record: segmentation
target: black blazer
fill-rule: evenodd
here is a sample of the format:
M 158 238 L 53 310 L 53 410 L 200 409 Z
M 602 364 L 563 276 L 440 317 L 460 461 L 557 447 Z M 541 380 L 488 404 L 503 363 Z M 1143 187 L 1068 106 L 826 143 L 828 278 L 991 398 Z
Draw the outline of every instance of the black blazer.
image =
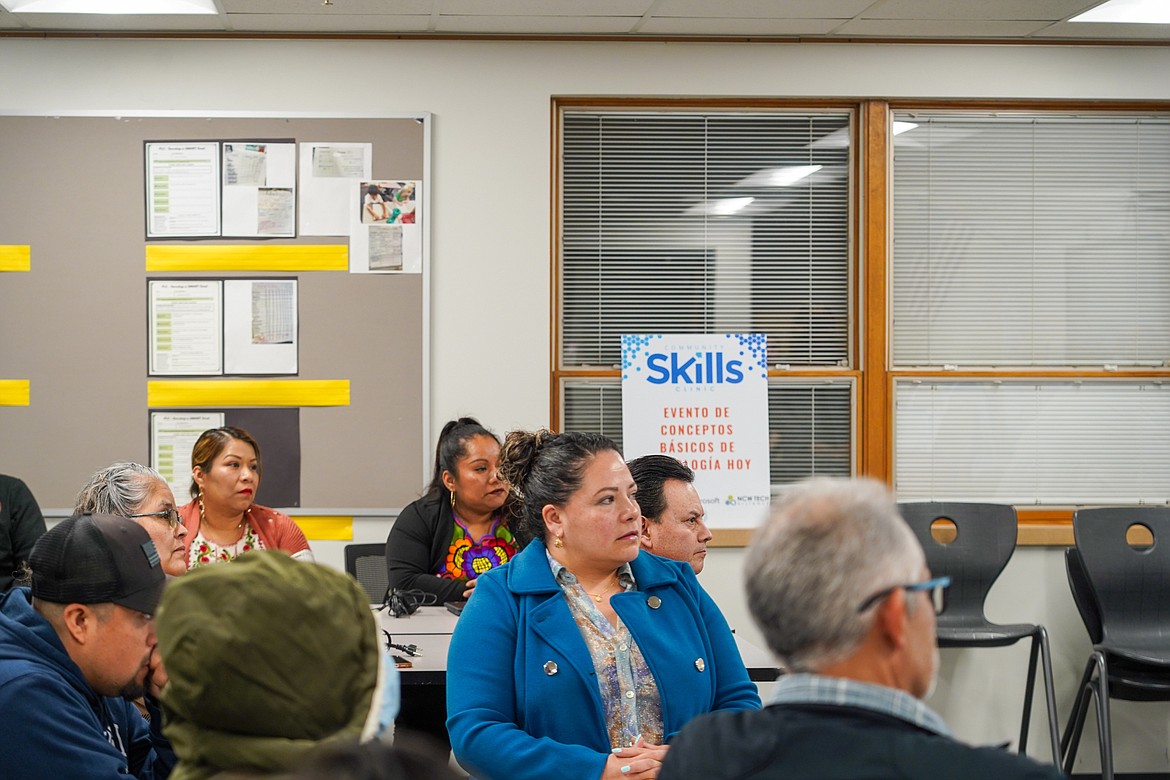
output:
M 445 560 L 450 547 L 454 526 L 452 511 L 445 492 L 437 496 L 424 496 L 405 507 L 395 521 L 387 538 L 385 554 L 389 588 L 415 590 L 435 595 L 438 603 L 463 599 L 462 595 L 467 586 L 465 581 L 441 578 L 434 574 Z

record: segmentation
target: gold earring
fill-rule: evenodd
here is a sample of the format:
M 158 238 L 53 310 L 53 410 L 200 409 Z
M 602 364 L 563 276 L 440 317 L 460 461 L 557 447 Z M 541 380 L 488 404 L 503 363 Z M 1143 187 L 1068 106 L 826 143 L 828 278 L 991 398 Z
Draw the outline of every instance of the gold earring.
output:
M 199 508 L 201 524 L 206 524 L 206 518 L 203 497 L 201 493 L 197 496 Z
M 563 548 L 564 546 L 562 539 L 559 537 L 554 538 L 554 547 L 559 548 Z
M 454 493 L 449 491 L 450 499 L 450 505 L 453 511 L 455 507 L 456 499 Z

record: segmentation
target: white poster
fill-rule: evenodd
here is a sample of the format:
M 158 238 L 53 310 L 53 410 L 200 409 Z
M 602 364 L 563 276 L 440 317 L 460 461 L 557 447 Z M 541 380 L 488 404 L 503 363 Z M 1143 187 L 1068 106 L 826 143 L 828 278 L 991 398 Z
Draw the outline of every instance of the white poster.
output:
M 229 141 L 223 143 L 223 235 L 233 237 L 295 237 L 296 173 L 296 147 L 295 143 L 245 142 Z
M 187 413 L 151 412 L 151 466 L 157 470 L 170 486 L 177 504 L 181 506 L 190 500 L 191 466 L 191 455 L 195 442 L 204 431 L 224 425 L 224 413 Z
M 216 236 L 220 234 L 220 205 L 219 144 L 215 142 L 191 142 L 187 143 L 146 143 L 146 182 L 148 217 L 147 238 L 171 238 Z
M 622 396 L 624 455 L 627 460 L 647 454 L 671 455 L 690 466 L 696 474 L 695 487 L 706 509 L 706 524 L 713 528 L 753 528 L 766 519 L 770 498 L 766 336 L 762 334 L 718 334 L 714 335 L 623 335 L 622 340 Z
M 149 334 L 150 347 L 148 373 L 153 376 L 217 375 L 222 373 L 222 290 L 220 281 L 182 280 L 150 280 L 148 300 Z
M 224 281 L 224 373 L 230 375 L 267 375 L 296 374 L 298 369 L 298 342 L 297 280 L 293 279 L 276 279 L 262 280 L 232 279 Z
M 350 232 L 350 205 L 352 184 L 372 177 L 372 143 L 345 143 L 305 142 L 300 145 L 300 177 L 301 189 L 300 234 L 307 235 L 345 236 Z
M 423 223 L 421 182 L 400 180 L 370 180 L 351 184 L 350 197 L 350 212 L 351 216 L 349 258 L 351 273 L 421 272 L 422 240 Z

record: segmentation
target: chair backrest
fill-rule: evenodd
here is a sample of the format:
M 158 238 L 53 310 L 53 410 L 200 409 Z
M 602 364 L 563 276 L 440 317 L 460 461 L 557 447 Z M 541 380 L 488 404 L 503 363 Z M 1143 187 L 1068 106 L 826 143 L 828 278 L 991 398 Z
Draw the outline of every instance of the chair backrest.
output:
M 1157 636 L 1163 644 L 1170 641 L 1170 507 L 1114 507 L 1077 510 L 1073 517 L 1074 538 L 1100 612 L 1102 642 L 1124 644 L 1145 643 Z M 1128 530 L 1137 523 L 1148 528 L 1153 537 L 1153 545 L 1131 546 L 1127 539 Z
M 1076 547 L 1070 547 L 1065 550 L 1066 570 L 1071 592 L 1080 615 L 1092 643 L 1097 644 L 1101 639 L 1101 622 L 1100 611 L 1079 551 Z
M 938 619 L 939 627 L 986 625 L 983 607 L 988 593 L 1014 552 L 1017 535 L 1017 520 L 1014 506 L 1000 504 L 952 502 L 899 503 L 899 510 L 919 540 L 933 576 L 950 576 L 952 581 L 944 599 L 944 608 Z M 939 519 L 948 519 L 955 525 L 956 537 L 947 544 L 940 543 L 931 535 L 931 526 Z
M 371 604 L 383 604 L 388 588 L 388 574 L 385 559 L 385 543 L 369 543 L 347 545 L 345 549 L 345 568 L 347 573 L 356 578 L 368 594 Z

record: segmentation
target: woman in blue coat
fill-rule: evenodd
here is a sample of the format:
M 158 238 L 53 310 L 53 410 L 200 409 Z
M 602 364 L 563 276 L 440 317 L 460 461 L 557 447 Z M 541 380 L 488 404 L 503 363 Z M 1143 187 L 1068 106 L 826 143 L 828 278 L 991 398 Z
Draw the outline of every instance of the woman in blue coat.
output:
M 655 777 L 671 738 L 693 717 L 713 710 L 758 708 L 761 704 L 723 617 L 687 565 L 639 552 L 640 513 L 635 496 L 636 486 L 614 442 L 597 434 L 510 433 L 501 452 L 500 473 L 518 498 L 519 523 L 534 540 L 507 565 L 483 575 L 456 628 L 450 648 L 448 678 L 448 728 L 454 753 L 461 764 L 479 778 L 586 780 Z

